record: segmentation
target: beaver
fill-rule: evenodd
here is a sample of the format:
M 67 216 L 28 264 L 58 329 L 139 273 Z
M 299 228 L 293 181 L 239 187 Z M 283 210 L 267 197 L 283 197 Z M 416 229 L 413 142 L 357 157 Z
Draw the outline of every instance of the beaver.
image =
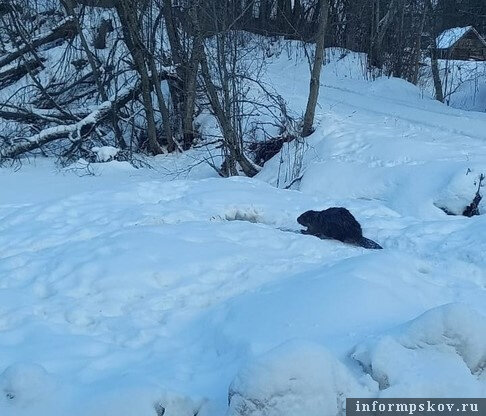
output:
M 297 218 L 297 222 L 308 229 L 300 231 L 304 234 L 308 234 L 316 236 L 322 239 L 334 239 L 346 243 L 360 246 L 369 249 L 383 249 L 380 245 L 369 239 L 363 237 L 361 225 L 347 209 L 342 207 L 332 207 L 322 211 L 306 211 Z

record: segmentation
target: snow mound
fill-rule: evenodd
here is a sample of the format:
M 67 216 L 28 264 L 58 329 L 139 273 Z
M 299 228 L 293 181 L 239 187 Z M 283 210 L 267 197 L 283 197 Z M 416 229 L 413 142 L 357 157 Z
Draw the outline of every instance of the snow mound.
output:
M 263 223 L 263 216 L 261 212 L 257 208 L 252 206 L 246 207 L 233 207 L 228 209 L 223 218 L 227 221 L 245 221 L 253 223 Z
M 190 399 L 186 397 L 173 393 L 165 393 L 162 397 L 155 402 L 154 407 L 157 416 L 194 416 L 199 414 L 201 403 Z
M 166 391 L 160 392 L 160 387 L 152 384 L 141 381 L 127 380 L 122 380 L 109 387 L 105 386 L 101 391 L 97 391 L 84 401 L 83 405 L 75 415 L 78 416 L 105 416 L 109 415 L 132 416 L 148 415 L 153 416 L 194 416 L 200 414 L 201 407 L 205 403 L 201 400 L 193 400 L 181 394 L 170 391 Z
M 380 97 L 393 98 L 397 99 L 398 96 L 401 101 L 416 101 L 423 96 L 423 92 L 415 85 L 403 79 L 382 76 L 370 83 L 368 90 L 370 94 Z
M 99 162 L 107 162 L 113 160 L 119 152 L 119 149 L 112 146 L 103 146 L 101 147 L 93 147 L 92 150 L 97 156 L 98 163 Z
M 311 162 L 304 173 L 300 182 L 300 191 L 310 194 L 317 193 L 343 201 L 351 199 L 374 200 L 382 202 L 389 208 L 403 215 L 410 215 L 428 218 L 437 218 L 443 215 L 439 212 L 437 208 L 454 215 L 461 215 L 464 210 L 473 200 L 478 189 L 479 177 L 481 173 L 486 171 L 486 166 L 467 163 L 426 162 L 419 165 L 413 164 L 401 164 L 393 166 L 372 166 L 362 163 L 348 163 L 339 161 Z M 481 201 L 480 210 L 484 208 L 485 201 Z
M 443 210 L 447 213 L 455 215 L 462 215 L 467 206 L 473 201 L 475 195 L 478 190 L 481 172 L 475 170 L 469 169 L 465 172 L 459 172 L 451 177 L 450 183 L 446 187 L 443 192 L 439 194 L 434 204 Z M 484 193 L 484 189 L 480 189 L 480 194 Z M 484 204 L 483 200 L 480 206 Z M 484 170 L 486 173 L 486 168 Z
M 324 79 L 328 80 L 329 78 L 353 80 L 357 80 L 361 81 L 366 79 L 368 74 L 368 63 L 366 54 L 351 51 L 343 48 L 332 47 L 330 48 L 326 48 L 326 65 L 323 67 Z
M 303 415 L 309 416 L 336 415 L 345 415 L 345 398 L 355 395 L 361 396 L 366 394 L 364 387 L 359 384 L 343 364 L 321 346 L 301 341 L 292 341 L 273 350 L 258 358 L 240 370 L 229 391 L 229 406 L 228 416 L 280 416 Z
M 388 397 L 402 396 L 417 397 L 445 397 L 453 395 L 459 397 L 483 397 L 486 392 L 486 380 L 482 375 L 486 366 L 486 318 L 466 305 L 460 304 L 447 304 L 428 311 L 416 319 L 377 339 L 357 346 L 351 356 L 380 384 L 381 396 Z M 454 374 L 453 379 L 448 375 Z
M 55 383 L 51 377 L 43 367 L 37 364 L 29 363 L 18 363 L 8 366 L 0 375 L 0 410 L 5 406 L 25 407 L 44 397 L 49 395 L 55 388 Z

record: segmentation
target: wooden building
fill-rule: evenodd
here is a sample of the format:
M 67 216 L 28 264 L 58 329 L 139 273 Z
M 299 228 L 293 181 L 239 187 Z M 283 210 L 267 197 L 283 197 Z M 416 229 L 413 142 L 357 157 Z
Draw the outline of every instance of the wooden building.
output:
M 471 26 L 447 29 L 437 37 L 436 41 L 438 56 L 439 59 L 461 60 L 467 60 L 486 61 L 486 41 L 476 29 Z

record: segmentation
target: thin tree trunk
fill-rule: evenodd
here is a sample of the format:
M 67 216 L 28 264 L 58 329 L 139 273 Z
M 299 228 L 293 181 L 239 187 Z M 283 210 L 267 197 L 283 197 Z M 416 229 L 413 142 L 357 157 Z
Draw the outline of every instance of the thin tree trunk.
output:
M 176 136 L 180 136 L 183 130 L 181 116 L 183 112 L 184 100 L 183 98 L 184 84 L 186 78 L 185 65 L 183 57 L 183 50 L 177 30 L 176 24 L 172 9 L 172 0 L 163 0 L 162 3 L 163 13 L 167 35 L 169 42 L 172 62 L 174 63 L 179 79 L 178 81 L 169 81 L 169 89 L 176 121 L 173 126 L 173 132 Z
M 412 83 L 417 85 L 419 78 L 420 62 L 422 47 L 422 36 L 424 31 L 425 23 L 427 15 L 427 8 L 424 4 L 420 26 L 417 35 L 415 47 L 414 62 L 414 70 L 412 76 Z
M 216 87 L 212 79 L 203 42 L 203 36 L 200 25 L 198 10 L 194 10 L 191 16 L 191 20 L 193 24 L 195 36 L 201 44 L 200 58 L 201 70 L 210 104 L 217 119 L 223 135 L 224 147 L 229 153 L 229 157 L 226 158 L 224 163 L 230 175 L 237 175 L 236 164 L 237 162 L 245 174 L 250 177 L 257 174 L 258 170 L 254 164 L 245 156 L 243 149 L 240 145 L 232 120 L 231 113 L 227 108 L 229 102 L 227 94 L 228 94 L 227 87 L 223 87 L 223 93 L 227 96 L 222 104 Z M 218 45 L 218 54 L 223 53 L 220 45 Z
M 201 62 L 202 74 L 204 79 L 211 105 L 221 128 L 225 142 L 231 157 L 235 161 L 239 164 L 246 175 L 251 177 L 257 174 L 258 171 L 251 161 L 245 156 L 237 141 L 235 132 L 229 117 L 227 116 L 219 99 L 216 88 L 211 78 L 206 56 L 205 52 L 203 50 Z M 232 174 L 236 174 L 236 172 L 231 172 Z
M 152 97 L 151 98 L 152 87 L 145 60 L 143 46 L 138 39 L 139 34 L 138 25 L 136 21 L 138 17 L 135 8 L 131 6 L 135 6 L 135 2 L 131 5 L 131 1 L 121 1 L 117 6 L 117 13 L 121 21 L 125 42 L 134 61 L 135 67 L 140 77 L 141 85 L 141 90 L 146 117 L 147 127 L 147 134 L 149 146 L 149 150 L 155 155 L 164 153 L 157 139 L 157 135 Z
M 193 124 L 196 98 L 196 84 L 202 46 L 200 45 L 193 49 L 187 73 L 187 77 L 184 86 L 184 109 L 182 122 L 183 130 L 184 149 L 186 150 L 190 148 L 193 142 L 195 137 Z
M 196 97 L 197 76 L 201 59 L 204 52 L 203 48 L 204 48 L 203 42 L 201 36 L 195 36 L 194 39 L 191 55 L 188 66 L 186 70 L 186 78 L 184 84 L 184 109 L 182 122 L 183 130 L 184 149 L 189 149 L 194 141 L 194 124 L 193 126 Z
M 168 145 L 167 150 L 168 152 L 172 152 L 176 150 L 176 143 L 175 143 L 170 123 L 170 116 L 169 111 L 164 98 L 161 87 L 161 81 L 158 74 L 154 58 L 151 55 L 149 58 L 150 65 L 150 69 L 152 81 L 156 94 L 158 102 L 159 107 L 162 117 L 164 132 L 166 136 Z
M 441 80 L 437 57 L 437 49 L 435 43 L 435 39 L 433 39 L 431 49 L 431 68 L 434 85 L 436 99 L 441 102 L 444 102 L 444 96 L 442 82 Z
M 376 32 L 373 37 L 371 47 L 371 64 L 379 68 L 383 67 L 383 52 L 382 47 L 384 38 L 393 20 L 398 9 L 398 5 L 400 0 L 391 0 L 388 6 L 387 11 L 383 18 L 379 19 L 379 0 L 377 3 L 377 14 L 376 18 L 379 20 L 376 27 Z
M 320 76 L 322 67 L 324 62 L 325 44 L 325 34 L 326 30 L 329 6 L 329 0 L 320 0 L 319 20 L 315 54 L 311 75 L 309 95 L 306 109 L 302 131 L 302 136 L 305 137 L 309 136 L 313 131 L 313 125 L 315 116 L 315 112 L 319 95 L 320 85 Z
M 444 92 L 438 64 L 438 54 L 436 40 L 438 31 L 435 24 L 431 26 L 433 26 L 430 30 L 430 50 L 431 68 L 434 85 L 436 99 L 441 102 L 445 102 Z M 430 14 L 430 16 L 434 16 L 435 8 L 432 0 L 428 0 L 426 4 Z
M 96 64 L 94 56 L 90 49 L 77 15 L 76 16 L 74 5 L 72 0 L 61 0 L 62 3 L 68 14 L 73 18 L 76 25 L 77 31 L 81 41 L 82 46 L 85 52 L 94 77 L 99 94 L 104 102 L 109 101 L 101 79 L 101 75 Z M 126 149 L 127 146 L 120 128 L 118 124 L 118 120 L 116 112 L 112 112 L 112 124 L 118 146 L 122 149 Z

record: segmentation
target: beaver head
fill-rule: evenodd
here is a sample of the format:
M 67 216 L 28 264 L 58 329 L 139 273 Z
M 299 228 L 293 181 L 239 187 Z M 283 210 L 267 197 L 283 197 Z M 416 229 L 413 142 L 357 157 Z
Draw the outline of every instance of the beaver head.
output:
M 315 222 L 316 217 L 319 213 L 320 212 L 316 211 L 309 210 L 300 215 L 297 219 L 297 221 L 300 225 L 308 227 Z

